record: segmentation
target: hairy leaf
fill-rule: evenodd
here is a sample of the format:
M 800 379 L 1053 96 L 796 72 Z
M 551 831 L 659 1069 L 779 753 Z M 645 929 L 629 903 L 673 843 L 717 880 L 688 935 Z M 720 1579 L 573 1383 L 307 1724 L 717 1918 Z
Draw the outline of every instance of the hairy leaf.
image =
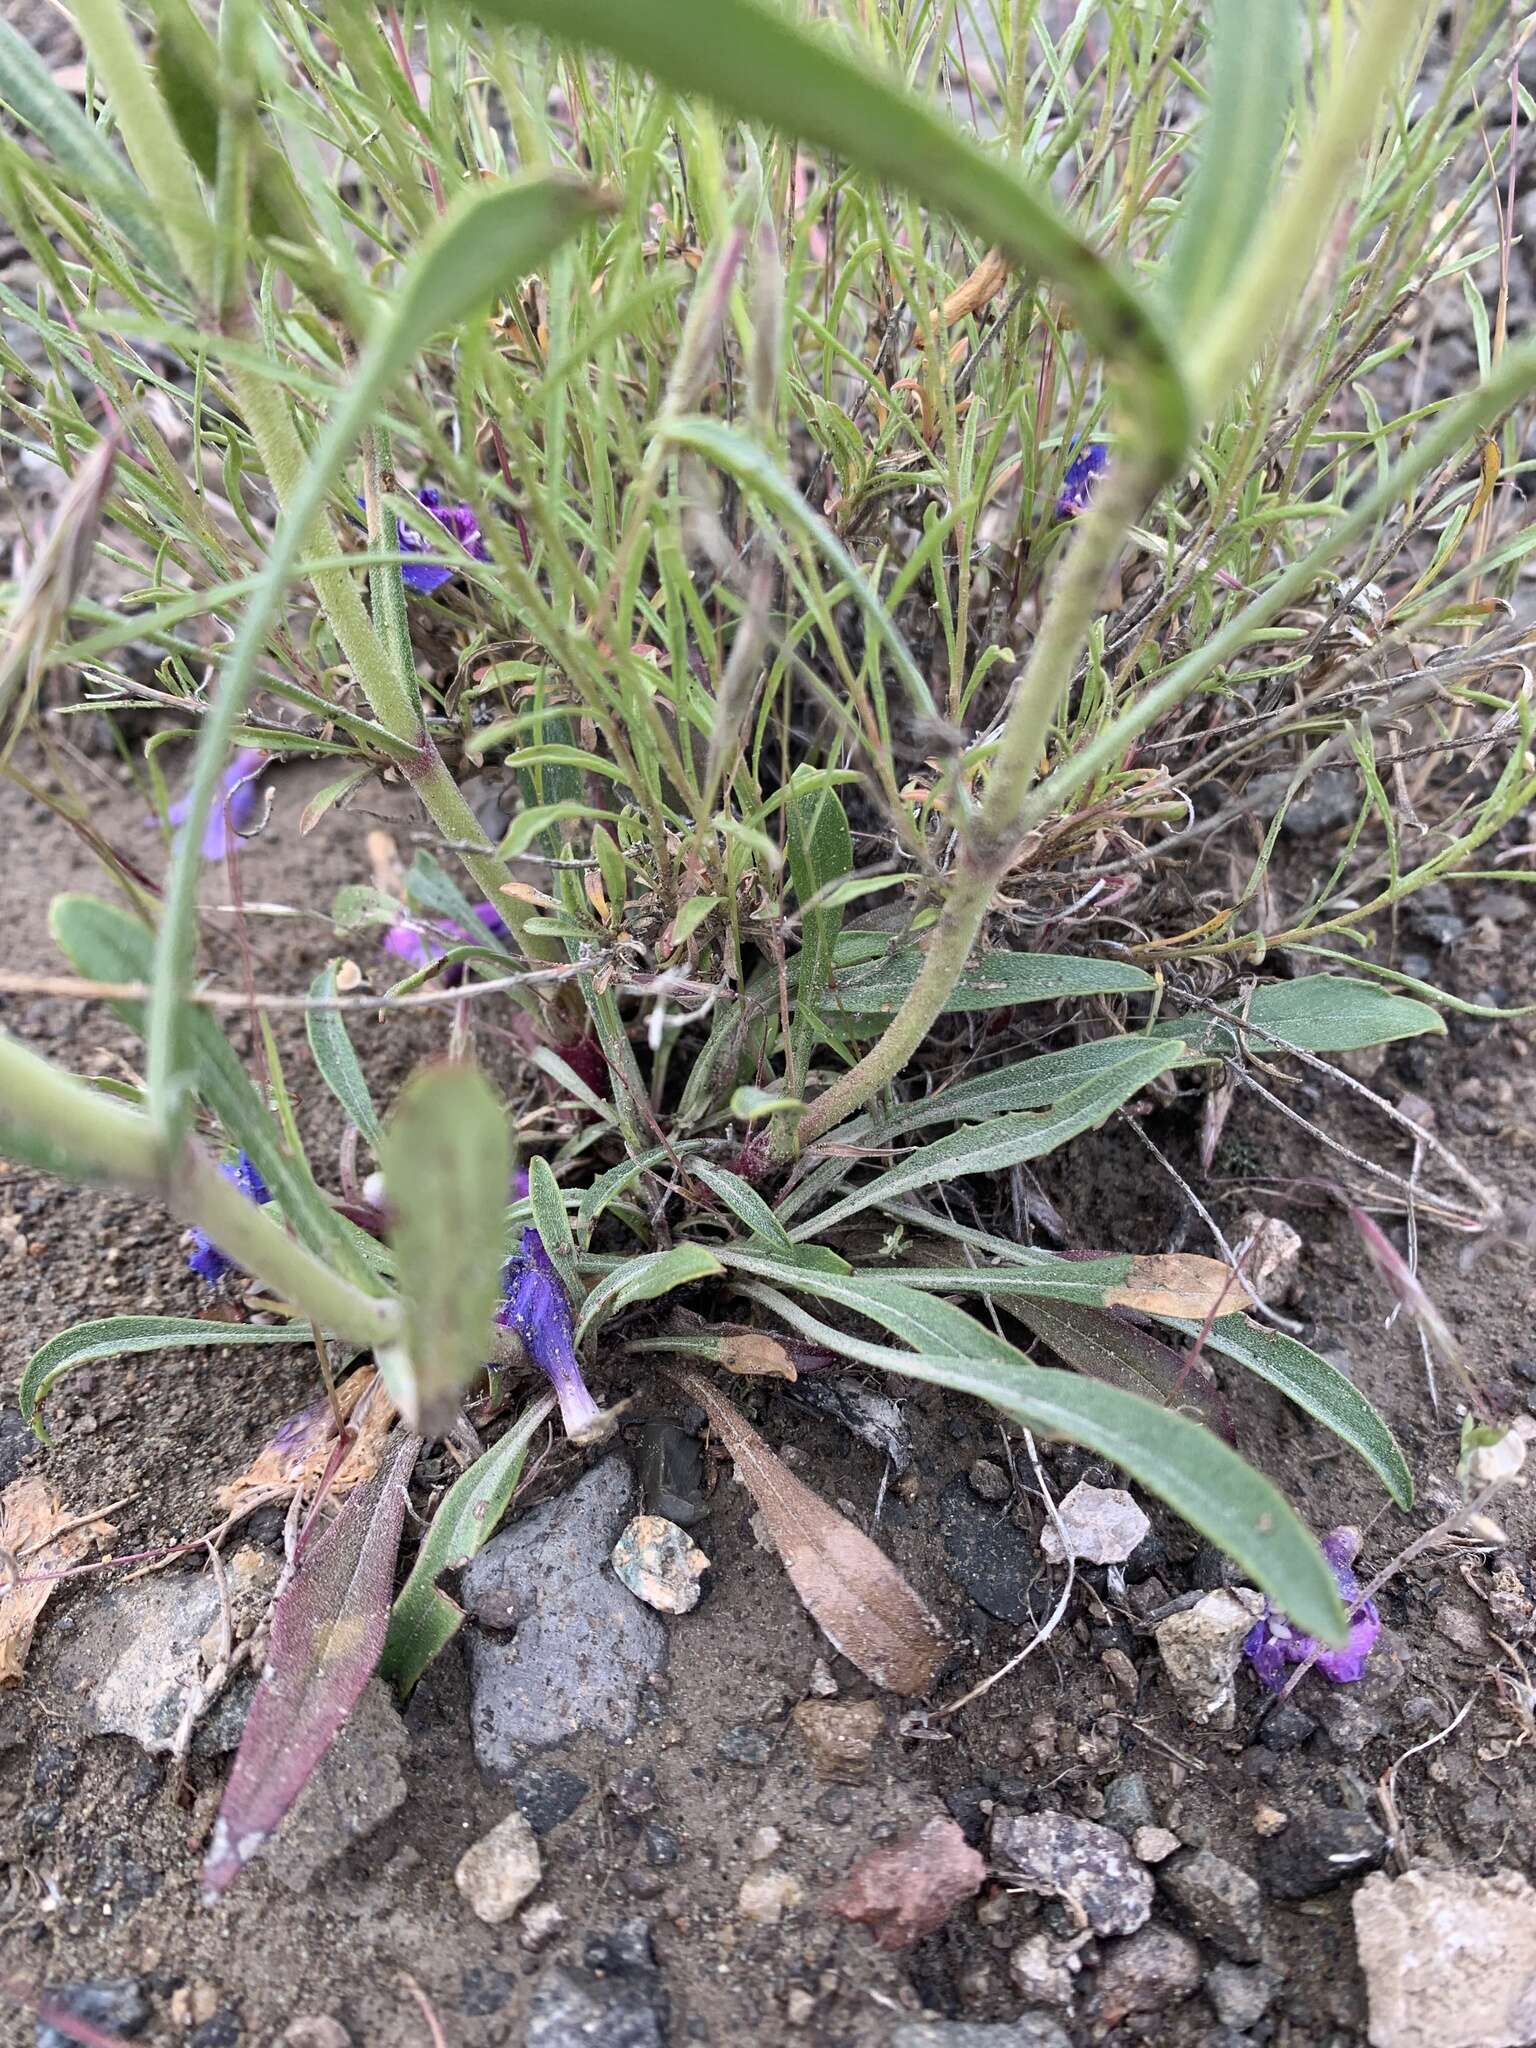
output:
M 605 1321 L 637 1303 L 656 1298 L 692 1282 L 719 1274 L 723 1270 L 719 1260 L 709 1251 L 698 1245 L 684 1244 L 627 1261 L 594 1287 L 582 1307 L 576 1331 L 577 1343 Z
M 102 1359 L 161 1350 L 232 1345 L 311 1344 L 313 1335 L 308 1323 L 296 1322 L 280 1325 L 211 1322 L 200 1318 L 161 1316 L 119 1316 L 79 1323 L 57 1334 L 32 1355 L 23 1371 L 18 1399 L 22 1415 L 43 1444 L 51 1441 L 39 1418 L 39 1408 L 57 1381 L 75 1368 Z
M 1127 963 L 1067 955 L 1018 953 L 998 949 L 971 961 L 954 987 L 941 1014 L 954 1014 L 1105 994 L 1149 993 L 1156 985 L 1150 975 Z M 824 998 L 826 1009 L 845 1017 L 883 1017 L 895 1013 L 906 999 L 922 965 L 922 954 L 913 947 L 870 965 L 839 973 Z
M 421 1445 L 409 1436 L 371 1484 L 354 1492 L 333 1523 L 307 1546 L 293 1578 L 274 1606 L 268 1653 L 218 1815 L 203 1870 L 204 1890 L 213 1897 L 223 1892 L 272 1834 L 327 1753 L 378 1664 L 389 1625 L 394 1573 L 406 1502 L 406 1486 Z
M 1237 1052 L 1243 1037 L 1239 1024 L 1251 1031 L 1254 1048 L 1262 1054 L 1277 1040 L 1315 1054 L 1359 1050 L 1418 1035 L 1445 1033 L 1444 1019 L 1430 1005 L 1391 992 L 1379 984 L 1334 974 L 1315 974 L 1258 988 L 1248 1003 L 1217 1014 L 1190 1015 L 1156 1025 L 1154 1035 L 1185 1038 L 1192 1053 L 1216 1054 Z
M 306 1011 L 306 1031 L 310 1047 L 320 1074 L 347 1114 L 349 1120 L 375 1150 L 379 1144 L 380 1127 L 373 1101 L 342 1015 L 334 1008 L 312 1007 Z M 323 1005 L 333 1002 L 337 991 L 337 962 L 333 961 L 316 977 L 309 990 L 312 1004 Z

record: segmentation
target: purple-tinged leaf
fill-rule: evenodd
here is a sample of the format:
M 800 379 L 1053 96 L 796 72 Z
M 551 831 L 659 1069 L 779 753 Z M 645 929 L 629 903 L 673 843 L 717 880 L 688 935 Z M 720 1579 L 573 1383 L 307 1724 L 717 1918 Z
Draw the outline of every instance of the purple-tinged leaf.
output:
M 409 1436 L 371 1484 L 355 1492 L 330 1527 L 311 1543 L 274 1608 L 268 1654 L 218 1816 L 202 1877 L 209 1896 L 221 1894 L 270 1837 L 325 1756 L 378 1665 L 387 1635 L 406 1498 L 406 1485 L 422 1444 Z

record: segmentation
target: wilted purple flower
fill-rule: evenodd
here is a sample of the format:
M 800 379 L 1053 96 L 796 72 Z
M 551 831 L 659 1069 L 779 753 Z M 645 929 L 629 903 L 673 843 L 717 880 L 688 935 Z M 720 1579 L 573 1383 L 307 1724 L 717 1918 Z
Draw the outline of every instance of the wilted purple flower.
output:
M 201 850 L 204 860 L 219 861 L 226 857 L 231 836 L 246 832 L 259 820 L 262 799 L 255 783 L 269 756 L 258 748 L 239 749 L 221 776 L 218 789 L 204 832 Z M 184 827 L 190 808 L 190 797 L 184 797 L 169 806 L 168 817 L 173 827 Z
M 1285 1682 L 1288 1666 L 1315 1660 L 1315 1667 L 1335 1683 L 1354 1683 L 1363 1676 L 1366 1662 L 1381 1630 L 1380 1618 L 1374 1602 L 1361 1600 L 1361 1588 L 1352 1567 L 1360 1546 L 1359 1532 L 1350 1527 L 1339 1527 L 1323 1537 L 1321 1547 L 1331 1567 L 1350 1618 L 1348 1641 L 1342 1649 L 1329 1649 L 1291 1625 L 1284 1614 L 1266 1602 L 1265 1612 L 1244 1641 L 1244 1652 L 1262 1683 L 1270 1690 L 1279 1693 Z
M 383 950 L 414 971 L 443 956 L 449 946 L 471 943 L 476 936 L 452 919 L 435 919 L 417 924 L 398 922 L 387 928 L 382 941 Z M 509 937 L 509 929 L 499 912 L 489 905 L 474 905 L 475 914 L 490 937 L 504 941 Z
M 1074 519 L 1086 509 L 1098 479 L 1107 469 L 1109 457 L 1108 449 L 1101 444 L 1093 444 L 1076 456 L 1068 466 L 1056 504 L 1056 516 L 1061 519 Z
M 504 1299 L 495 1319 L 499 1325 L 517 1333 L 532 1363 L 547 1377 L 557 1396 L 566 1433 L 579 1441 L 601 1432 L 605 1417 L 586 1388 L 574 1345 L 574 1316 L 570 1299 L 536 1229 L 523 1230 L 520 1252 L 509 1260 L 503 1274 Z
M 194 1227 L 189 1234 L 188 1267 L 210 1284 L 217 1284 L 232 1268 L 232 1261 L 217 1247 L 202 1229 Z M 257 1205 L 266 1205 L 272 1198 L 259 1171 L 243 1149 L 235 1162 L 220 1162 L 219 1169 L 221 1175 Z
M 458 572 L 458 567 L 445 556 L 432 554 L 434 536 L 403 520 L 397 521 L 397 545 L 403 555 L 427 555 L 426 560 L 401 564 L 402 581 L 409 590 L 422 595 L 431 595 Z M 436 524 L 451 536 L 463 551 L 481 562 L 490 559 L 477 516 L 469 505 L 445 503 L 436 488 L 426 487 L 416 494 L 417 502 Z M 364 502 L 360 497 L 357 504 L 362 509 Z

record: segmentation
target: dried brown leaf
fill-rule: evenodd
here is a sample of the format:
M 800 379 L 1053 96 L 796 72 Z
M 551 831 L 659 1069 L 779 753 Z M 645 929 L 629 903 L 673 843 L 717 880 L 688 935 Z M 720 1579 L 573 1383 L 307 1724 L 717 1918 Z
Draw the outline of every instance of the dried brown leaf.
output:
M 83 1521 L 64 1507 L 41 1477 L 18 1478 L 0 1494 L 0 1604 L 0 1685 L 17 1684 L 23 1676 L 37 1620 L 58 1581 L 42 1574 L 58 1572 L 80 1561 L 95 1541 L 108 1542 L 115 1531 L 104 1521 Z
M 1007 265 L 999 249 L 993 248 L 987 252 L 975 269 L 944 299 L 941 310 L 941 319 L 945 325 L 950 325 L 979 311 L 993 299 L 1001 289 L 1007 276 Z
M 897 1568 L 866 1536 L 795 1478 L 782 1461 L 708 1380 L 693 1372 L 677 1372 L 679 1382 L 704 1410 L 734 1459 L 739 1477 L 751 1492 L 798 1596 L 832 1645 L 875 1683 L 903 1695 L 919 1695 L 929 1689 L 949 1648 L 940 1627 Z
M 338 1500 L 372 1477 L 380 1462 L 397 1411 L 372 1365 L 360 1368 L 337 1385 L 335 1408 L 324 1397 L 289 1417 L 246 1469 L 216 1491 L 215 1502 L 225 1514 L 236 1520 L 274 1499 L 316 1491 L 336 1443 L 335 1411 L 352 1430 L 354 1439 L 331 1482 L 330 1495 Z
M 909 1946 L 938 1929 L 956 1907 L 979 1891 L 987 1872 L 984 1858 L 966 1842 L 963 1832 L 952 1819 L 933 1818 L 914 1834 L 871 1852 L 856 1862 L 841 1885 L 825 1900 L 828 1908 L 842 1917 L 868 1926 L 879 1946 L 888 1950 Z
M 725 1369 L 736 1375 L 780 1378 L 792 1382 L 799 1376 L 786 1344 L 764 1333 L 745 1331 L 721 1337 L 719 1361 Z
M 1239 1281 L 1225 1261 L 1197 1255 L 1169 1254 L 1132 1257 L 1126 1281 L 1106 1289 L 1102 1305 L 1203 1321 L 1208 1317 L 1238 1312 L 1248 1299 Z

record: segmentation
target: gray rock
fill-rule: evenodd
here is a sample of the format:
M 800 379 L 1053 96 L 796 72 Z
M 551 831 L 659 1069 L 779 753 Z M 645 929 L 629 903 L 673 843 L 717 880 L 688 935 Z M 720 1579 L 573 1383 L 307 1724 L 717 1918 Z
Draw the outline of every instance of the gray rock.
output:
M 1009 1955 L 1009 1976 L 1015 1989 L 1028 2005 L 1057 2006 L 1070 2010 L 1076 1989 L 1076 1974 L 1081 1966 L 1078 1957 L 1043 1933 L 1036 1933 L 1017 1945 Z
M 1389 1842 L 1381 1828 L 1366 1814 L 1352 1810 L 1317 1807 L 1293 1815 L 1289 1827 L 1259 1845 L 1259 1872 L 1265 1890 L 1276 1899 L 1295 1901 L 1317 1897 L 1347 1881 L 1382 1866 Z
M 765 1731 L 749 1724 L 738 1724 L 719 1739 L 715 1746 L 715 1755 L 722 1761 L 745 1767 L 760 1768 L 768 1762 L 772 1754 L 773 1744 L 771 1736 Z
M 1043 2015 L 1025 2013 L 1012 2022 L 993 2023 L 928 2021 L 907 2022 L 896 2026 L 889 2036 L 889 2048 L 1072 2048 L 1067 2034 L 1055 2021 Z
M 1279 1984 L 1276 1973 L 1264 1966 L 1242 1967 L 1226 1961 L 1215 1965 L 1207 1975 L 1204 1988 L 1216 2017 L 1225 2026 L 1242 2033 L 1257 2024 L 1269 2008 Z
M 1156 1824 L 1158 1817 L 1145 1776 L 1138 1772 L 1127 1772 L 1113 1779 L 1105 1788 L 1103 1822 L 1128 1838 L 1139 1828 Z
M 649 1934 L 644 1922 L 631 1922 L 612 1936 L 588 1939 L 581 1968 L 553 1963 L 541 1975 L 530 2002 L 525 2048 L 665 2048 L 669 2001 L 650 1949 Z
M 1181 1910 L 1195 1931 L 1236 1962 L 1258 1961 L 1263 1915 L 1261 1890 L 1255 1880 L 1237 1866 L 1205 1849 L 1174 1859 L 1158 1868 L 1157 1883 Z
M 967 1475 L 970 1486 L 980 1499 L 995 1504 L 1005 1503 L 1011 1498 L 1013 1487 L 1009 1475 L 1003 1467 L 991 1459 L 979 1458 L 972 1463 Z
M 981 1609 L 1000 1620 L 1020 1626 L 1031 1619 L 1030 1590 L 1042 1567 L 1032 1541 L 993 1506 L 983 1503 L 972 1491 L 968 1479 L 961 1475 L 944 1488 L 939 1501 L 940 1531 L 949 1571 Z
M 1170 1928 L 1155 1923 L 1114 1944 L 1104 1953 L 1096 1978 L 1090 2009 L 1094 2020 L 1101 2027 L 1114 2028 L 1133 2015 L 1157 2014 L 1191 1996 L 1199 1987 L 1203 1968 L 1197 1942 Z
M 410 1740 L 384 1681 L 372 1679 L 337 1737 L 262 1855 L 272 1875 L 291 1892 L 302 1892 L 314 1884 L 330 1863 L 373 1832 L 405 1803 L 408 1788 L 401 1768 Z
M 1100 1935 L 1131 1934 L 1149 1918 L 1155 1888 L 1150 1873 L 1136 1861 L 1123 1837 L 1108 1828 L 1056 1812 L 1029 1816 L 1001 1815 L 994 1818 L 991 1833 L 992 1861 L 1022 1881 L 1025 1888 L 1048 1897 L 1067 1899 L 1083 1915 L 1093 1932 Z
M 641 1830 L 641 1841 L 647 1863 L 656 1868 L 667 1868 L 676 1865 L 681 1853 L 678 1838 L 672 1830 L 657 1822 L 648 1822 Z
M 1358 1957 L 1366 1983 L 1372 2048 L 1525 2048 L 1536 2036 L 1536 1891 L 1515 1871 L 1500 1871 L 1488 1879 L 1468 1872 L 1414 1870 L 1392 1881 L 1379 1874 L 1368 1877 L 1352 1899 Z
M 1352 1687 L 1332 1687 L 1315 1701 L 1316 1718 L 1331 1743 L 1342 1754 L 1354 1756 L 1362 1753 L 1370 1742 L 1385 1734 L 1382 1708 L 1373 1698 L 1360 1694 Z
M 526 1750 L 549 1746 L 587 1728 L 618 1741 L 635 1733 L 640 1689 L 666 1662 L 666 1634 L 658 1618 L 632 1598 L 603 1568 L 633 1500 L 633 1479 L 623 1460 L 610 1455 L 567 1492 L 544 1504 L 486 1545 L 460 1577 L 460 1597 L 467 1610 L 486 1627 L 469 1632 L 472 1730 L 477 1760 L 490 1773 L 509 1777 L 519 1770 Z M 511 1638 L 485 1630 L 516 1630 Z
M 708 1514 L 702 1440 L 669 1421 L 654 1418 L 643 1426 L 639 1439 L 638 1466 L 644 1510 L 686 1528 Z
M 1360 804 L 1360 785 L 1351 770 L 1324 768 L 1312 778 L 1304 793 L 1288 809 L 1281 829 L 1290 837 L 1315 838 L 1339 830 L 1353 821 Z
M 1278 1702 L 1265 1716 L 1259 1727 L 1259 1740 L 1269 1750 L 1280 1753 L 1298 1748 L 1317 1732 L 1318 1723 L 1291 1700 Z
M 217 1653 L 222 1608 L 217 1582 L 207 1573 L 176 1573 L 137 1582 L 102 1595 L 88 1610 L 59 1662 L 62 1685 L 88 1693 L 84 1722 L 94 1733 L 128 1735 L 151 1754 L 169 1754 L 190 1697 L 206 1676 Z M 238 1620 L 249 1620 L 264 1606 L 278 1574 L 276 1562 L 253 1547 L 243 1547 L 229 1562 L 226 1576 L 232 1608 Z M 250 1689 L 232 1687 L 199 1732 L 199 1754 L 225 1753 L 238 1745 Z
M 138 1979 L 129 1977 L 69 1983 L 48 1987 L 44 1995 L 48 2004 L 73 2018 L 131 2039 L 143 2031 L 150 2017 L 150 2004 Z M 50 2024 L 40 2021 L 35 2034 L 36 2048 L 75 2048 L 75 2039 Z
M 543 1836 L 575 1813 L 590 1789 L 588 1782 L 573 1772 L 555 1766 L 532 1766 L 517 1779 L 512 1791 L 513 1803 L 538 1836 Z

